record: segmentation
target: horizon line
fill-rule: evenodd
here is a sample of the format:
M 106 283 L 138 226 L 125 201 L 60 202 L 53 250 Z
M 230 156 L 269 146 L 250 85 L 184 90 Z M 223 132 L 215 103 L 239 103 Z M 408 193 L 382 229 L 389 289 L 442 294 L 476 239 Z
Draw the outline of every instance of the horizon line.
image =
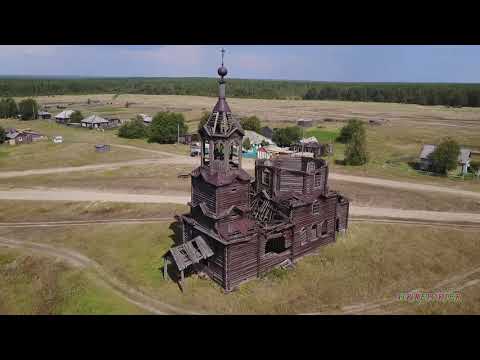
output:
M 66 74 L 58 75 L 50 75 L 46 74 L 38 75 L 21 75 L 17 74 L 13 75 L 4 74 L 0 74 L 0 80 L 8 78 L 15 79 L 24 78 L 43 79 L 47 80 L 52 78 L 59 79 L 73 79 L 71 78 L 84 79 L 218 79 L 218 77 L 200 76 L 166 76 L 144 75 L 70 75 Z M 240 77 L 236 78 L 232 77 L 227 79 L 234 80 L 280 81 L 295 82 L 320 83 L 333 83 L 356 84 L 457 84 L 480 85 L 480 82 L 460 82 L 438 81 L 369 81 L 350 81 L 328 80 L 316 80 L 294 79 L 281 78 L 277 79 L 265 78 L 244 78 Z

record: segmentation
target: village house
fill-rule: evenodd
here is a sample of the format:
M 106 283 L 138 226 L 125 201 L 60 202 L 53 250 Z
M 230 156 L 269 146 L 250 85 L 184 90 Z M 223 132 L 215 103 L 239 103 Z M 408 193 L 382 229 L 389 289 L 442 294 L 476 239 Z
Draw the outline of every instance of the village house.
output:
M 302 139 L 297 143 L 291 145 L 290 148 L 297 156 L 320 157 L 322 157 L 333 153 L 333 145 L 329 144 L 323 144 L 319 143 L 315 137 L 311 137 Z
M 145 114 L 138 114 L 138 116 L 140 116 L 143 120 L 143 122 L 147 125 L 151 124 L 152 120 L 152 117 Z
M 51 113 L 44 111 L 39 111 L 38 113 L 38 117 L 42 119 L 51 119 Z
M 82 120 L 81 121 L 81 127 L 90 128 L 88 129 L 108 128 L 117 127 L 120 122 L 121 121 L 117 118 L 113 118 L 107 119 L 101 117 L 97 115 L 92 115 Z
M 422 148 L 419 156 L 420 160 L 419 165 L 420 170 L 427 171 L 431 170 L 432 162 L 429 156 L 436 150 L 436 145 L 429 144 L 425 144 Z M 463 175 L 467 174 L 470 163 L 472 152 L 470 149 L 465 148 L 461 148 L 460 153 L 458 157 L 458 170 L 457 168 L 459 174 Z
M 57 123 L 65 124 L 68 123 L 71 117 L 71 116 L 74 112 L 74 110 L 64 110 L 55 116 L 55 119 Z
M 180 143 L 188 145 L 192 144 L 194 142 L 198 142 L 199 140 L 199 136 L 197 133 L 193 133 L 191 134 L 186 134 L 179 136 L 179 139 L 178 139 Z
M 252 147 L 257 148 L 263 145 L 262 144 L 262 143 L 268 145 L 274 145 L 274 142 L 270 139 L 254 131 L 250 130 L 244 130 L 245 135 L 244 136 L 245 139 L 248 138 Z
M 109 127 L 116 127 L 120 126 L 121 122 L 121 120 L 119 118 L 115 117 L 105 117 L 105 118 L 109 123 Z
M 273 130 L 269 127 L 262 127 L 260 131 L 260 134 L 264 136 L 269 139 L 273 139 Z
M 349 200 L 328 187 L 328 164 L 324 159 L 280 155 L 265 159 L 256 159 L 254 179 L 242 167 L 242 145 L 245 132 L 233 116 L 225 97 L 225 77 L 227 70 L 223 65 L 218 69 L 219 79 L 219 98 L 207 122 L 199 131 L 201 139 L 201 153 L 200 166 L 191 172 L 191 190 L 190 212 L 176 217 L 180 227 L 176 244 L 164 256 L 164 276 L 168 277 L 168 267 L 180 273 L 180 283 L 184 288 L 184 275 L 193 272 L 204 273 L 228 292 L 233 290 L 243 282 L 260 276 L 279 266 L 292 266 L 295 261 L 325 245 L 335 242 L 337 232 L 346 230 L 348 226 Z

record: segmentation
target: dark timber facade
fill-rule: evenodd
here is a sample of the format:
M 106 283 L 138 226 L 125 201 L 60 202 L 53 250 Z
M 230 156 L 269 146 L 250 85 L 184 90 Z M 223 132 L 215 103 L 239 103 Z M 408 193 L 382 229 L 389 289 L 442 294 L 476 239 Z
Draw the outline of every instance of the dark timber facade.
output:
M 256 160 L 255 179 L 242 169 L 242 139 L 245 132 L 234 118 L 225 98 L 225 76 L 227 71 L 223 64 L 219 69 L 219 98 L 207 122 L 199 132 L 201 140 L 201 165 L 191 172 L 191 192 L 190 213 L 176 217 L 182 228 L 179 245 L 172 247 L 165 257 L 165 265 L 169 260 L 180 270 L 182 281 L 186 268 L 205 273 L 228 292 L 244 281 L 257 277 L 282 264 L 291 263 L 322 246 L 335 241 L 337 232 L 348 227 L 349 200 L 328 188 L 328 165 L 322 158 L 295 157 L 287 155 L 266 159 Z

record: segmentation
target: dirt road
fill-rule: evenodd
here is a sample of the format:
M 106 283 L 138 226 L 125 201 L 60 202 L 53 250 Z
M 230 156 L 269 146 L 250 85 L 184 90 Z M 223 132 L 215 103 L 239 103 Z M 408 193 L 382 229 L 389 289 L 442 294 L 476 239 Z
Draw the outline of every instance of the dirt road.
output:
M 480 199 L 480 192 L 470 191 L 440 186 L 431 185 L 407 182 L 382 179 L 378 178 L 357 176 L 334 173 L 329 173 L 329 179 L 350 182 L 359 183 L 397 189 L 401 189 L 414 191 L 439 192 L 476 198 Z
M 37 254 L 50 256 L 61 259 L 71 266 L 87 270 L 91 270 L 96 282 L 107 287 L 123 299 L 137 306 L 154 314 L 166 315 L 167 314 L 195 314 L 194 312 L 179 308 L 169 304 L 160 301 L 144 293 L 121 282 L 113 276 L 105 271 L 98 263 L 82 254 L 73 250 L 62 248 L 58 246 L 54 247 L 46 244 L 23 241 L 0 237 L 0 246 L 22 249 Z
M 15 189 L 7 191 L 0 191 L 0 199 L 14 200 L 55 201 L 99 201 L 112 202 L 135 203 L 164 203 L 185 204 L 190 200 L 190 196 L 183 193 L 179 193 L 160 195 L 119 193 L 111 193 L 107 192 L 79 190 L 57 189 L 42 190 L 28 189 Z M 430 221 L 456 223 L 480 223 L 480 213 L 469 213 L 447 212 L 416 210 L 404 210 L 388 208 L 367 207 L 353 206 L 350 207 L 350 215 L 353 216 L 379 218 L 424 220 Z
M 55 174 L 59 173 L 117 169 L 124 166 L 149 165 L 147 164 L 164 165 L 191 165 L 193 167 L 199 164 L 199 159 L 197 158 L 173 154 L 160 151 L 145 149 L 133 146 L 125 145 L 115 145 L 115 146 L 156 153 L 165 157 L 157 159 L 144 159 L 120 162 L 81 166 L 52 168 L 17 171 L 10 171 L 0 172 L 0 179 L 37 175 Z M 369 177 L 347 175 L 336 173 L 329 173 L 329 179 L 379 186 L 388 188 L 427 192 L 437 192 L 480 199 L 480 192 L 470 191 L 440 186 L 431 185 Z M 252 159 L 244 159 L 243 164 L 244 169 L 249 170 L 253 170 L 256 162 Z

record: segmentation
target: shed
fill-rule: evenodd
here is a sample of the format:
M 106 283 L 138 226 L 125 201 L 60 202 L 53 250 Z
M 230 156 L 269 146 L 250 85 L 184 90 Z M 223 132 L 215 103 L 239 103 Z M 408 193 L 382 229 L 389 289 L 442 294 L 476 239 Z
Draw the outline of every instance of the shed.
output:
M 313 120 L 309 119 L 305 119 L 301 118 L 297 120 L 297 125 L 303 127 L 309 127 L 313 126 Z
M 17 129 L 8 129 L 6 133 L 6 138 L 8 142 L 12 145 L 27 143 L 31 143 L 33 141 L 32 136 L 33 135 L 20 131 L 15 130 Z

